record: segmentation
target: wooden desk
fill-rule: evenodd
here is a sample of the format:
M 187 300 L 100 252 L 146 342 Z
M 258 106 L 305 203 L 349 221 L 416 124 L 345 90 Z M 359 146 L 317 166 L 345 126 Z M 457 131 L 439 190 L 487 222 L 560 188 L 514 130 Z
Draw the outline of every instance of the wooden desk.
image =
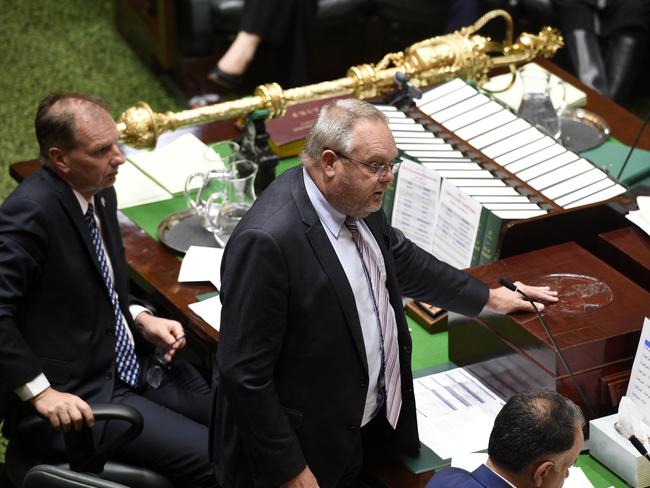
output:
M 599 255 L 613 267 L 646 290 L 650 292 L 650 238 L 639 229 L 635 227 L 626 227 L 619 229 L 599 234 Z

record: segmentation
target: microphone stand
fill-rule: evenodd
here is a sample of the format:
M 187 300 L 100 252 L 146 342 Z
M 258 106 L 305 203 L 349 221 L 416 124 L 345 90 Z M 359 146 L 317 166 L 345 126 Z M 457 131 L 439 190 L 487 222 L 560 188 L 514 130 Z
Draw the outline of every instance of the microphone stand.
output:
M 518 293 L 533 306 L 535 313 L 559 357 L 564 367 L 569 374 L 573 384 L 575 387 L 583 403 L 588 411 L 589 418 L 595 418 L 595 414 L 592 407 L 583 390 L 578 383 L 573 372 L 565 358 L 561 350 L 558 346 L 553 335 L 550 330 L 537 306 L 533 300 L 525 293 L 505 278 L 500 278 L 499 283 L 509 289 Z

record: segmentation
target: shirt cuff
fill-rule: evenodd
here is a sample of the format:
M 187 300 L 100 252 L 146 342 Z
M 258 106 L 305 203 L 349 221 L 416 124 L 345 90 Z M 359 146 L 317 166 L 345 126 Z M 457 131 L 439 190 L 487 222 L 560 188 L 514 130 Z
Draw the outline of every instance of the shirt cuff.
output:
M 50 386 L 50 384 L 45 375 L 41 373 L 35 378 L 31 381 L 15 389 L 14 391 L 19 397 L 23 401 L 28 401 L 42 392 Z
M 131 315 L 134 322 L 135 322 L 137 318 L 140 313 L 145 312 L 151 314 L 153 313 L 150 310 L 143 306 L 138 304 L 134 304 L 129 306 L 129 311 Z

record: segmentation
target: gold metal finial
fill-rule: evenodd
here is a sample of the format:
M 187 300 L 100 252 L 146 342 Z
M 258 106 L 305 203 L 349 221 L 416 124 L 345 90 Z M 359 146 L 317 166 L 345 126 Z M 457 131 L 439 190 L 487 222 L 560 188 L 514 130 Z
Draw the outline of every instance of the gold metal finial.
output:
M 400 71 L 408 75 L 412 84 L 419 87 L 427 86 L 459 77 L 482 84 L 487 81 L 489 71 L 497 67 L 509 67 L 512 73 L 516 64 L 531 61 L 537 56 L 552 57 L 563 45 L 563 39 L 557 29 L 545 27 L 537 34 L 523 33 L 513 42 L 513 20 L 505 10 L 493 10 L 484 15 L 471 25 L 449 34 L 435 37 L 413 44 L 402 52 L 386 54 L 378 64 L 366 64 L 350 67 L 345 78 L 284 90 L 276 83 L 260 85 L 255 90 L 253 96 L 179 112 L 154 113 L 146 103 L 141 102 L 128 109 L 118 119 L 117 124 L 123 143 L 140 148 L 154 148 L 159 134 L 177 128 L 239 117 L 260 109 L 266 110 L 270 117 L 278 117 L 284 114 L 288 106 L 336 96 L 349 95 L 362 99 L 375 97 L 396 88 L 395 74 Z M 476 33 L 489 22 L 501 17 L 507 25 L 504 41 L 496 41 Z

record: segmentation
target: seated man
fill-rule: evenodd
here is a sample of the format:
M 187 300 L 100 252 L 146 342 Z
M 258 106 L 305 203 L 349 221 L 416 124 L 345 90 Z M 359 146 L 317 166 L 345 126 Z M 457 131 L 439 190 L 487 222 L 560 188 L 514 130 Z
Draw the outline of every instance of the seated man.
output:
M 557 393 L 549 391 L 522 393 L 512 396 L 497 416 L 490 436 L 488 451 L 489 457 L 486 463 L 470 473 L 459 468 L 446 468 L 435 474 L 425 488 L 469 488 L 473 487 L 506 488 L 514 486 L 518 488 L 561 488 L 568 474 L 568 470 L 575 462 L 582 448 L 584 440 L 582 429 L 584 425 L 584 418 L 578 406 L 568 399 Z
M 168 360 L 185 344 L 183 327 L 178 322 L 156 317 L 143 307 L 130 307 L 125 258 L 118 224 L 116 196 L 113 185 L 124 158 L 117 145 L 119 131 L 101 100 L 80 95 L 54 94 L 42 100 L 34 121 L 43 167 L 25 181 L 0 205 L 0 392 L 7 392 L 2 401 L 8 400 L 4 431 L 11 443 L 26 446 L 48 462 L 64 452 L 61 433 L 49 428 L 18 436 L 16 426 L 22 418 L 35 412 L 47 418 L 55 429 L 64 430 L 95 424 L 89 403 L 122 403 L 134 406 L 144 417 L 144 431 L 119 452 L 120 459 L 153 469 L 187 486 L 215 486 L 208 454 L 207 424 L 211 392 L 201 375 L 187 363 L 177 361 L 159 386 L 143 381 L 147 369 L 143 354 L 137 355 L 144 341 L 167 348 Z M 112 423 L 92 429 L 95 442 L 114 436 L 121 427 Z

